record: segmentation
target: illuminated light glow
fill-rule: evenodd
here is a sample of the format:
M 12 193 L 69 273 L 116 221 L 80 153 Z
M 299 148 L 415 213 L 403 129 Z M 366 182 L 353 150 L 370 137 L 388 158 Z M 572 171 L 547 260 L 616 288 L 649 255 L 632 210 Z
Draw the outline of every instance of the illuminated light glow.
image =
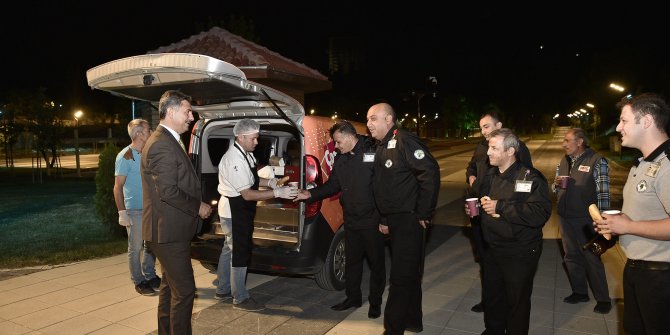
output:
M 622 92 L 626 89 L 625 88 L 615 83 L 610 83 L 609 87 L 620 92 Z

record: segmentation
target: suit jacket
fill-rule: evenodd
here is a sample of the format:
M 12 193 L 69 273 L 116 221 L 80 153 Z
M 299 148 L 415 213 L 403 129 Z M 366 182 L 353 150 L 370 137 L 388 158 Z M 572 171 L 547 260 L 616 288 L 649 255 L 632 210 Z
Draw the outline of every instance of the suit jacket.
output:
M 142 235 L 144 240 L 153 242 L 162 243 L 182 241 L 190 241 L 196 233 L 199 221 L 198 215 L 201 202 L 201 184 L 198 176 L 187 155 L 169 130 L 162 126 L 158 126 L 152 134 L 143 148 L 141 160 L 141 168 L 144 208 L 142 222 Z

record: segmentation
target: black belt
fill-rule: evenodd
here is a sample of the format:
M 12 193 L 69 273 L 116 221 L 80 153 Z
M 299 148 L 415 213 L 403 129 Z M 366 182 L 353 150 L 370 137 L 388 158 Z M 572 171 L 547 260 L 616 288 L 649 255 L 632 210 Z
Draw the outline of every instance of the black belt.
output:
M 645 269 L 649 270 L 664 271 L 670 270 L 670 262 L 649 261 L 641 260 L 628 259 L 626 265 L 635 268 Z

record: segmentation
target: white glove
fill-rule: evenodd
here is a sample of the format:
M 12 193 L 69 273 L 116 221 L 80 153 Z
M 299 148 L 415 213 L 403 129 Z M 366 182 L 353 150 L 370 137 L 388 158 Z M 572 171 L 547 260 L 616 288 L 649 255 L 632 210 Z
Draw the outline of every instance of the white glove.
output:
M 126 211 L 127 210 L 120 210 L 119 212 L 118 210 L 119 218 L 119 225 L 124 226 L 130 226 L 131 224 L 131 220 L 129 216 Z
M 293 198 L 297 197 L 298 192 L 298 188 L 288 187 L 280 187 L 278 188 L 273 190 L 273 191 L 275 198 L 293 199 Z
M 268 182 L 268 186 L 274 190 L 281 186 L 279 186 L 277 185 L 278 179 L 276 178 L 270 178 Z

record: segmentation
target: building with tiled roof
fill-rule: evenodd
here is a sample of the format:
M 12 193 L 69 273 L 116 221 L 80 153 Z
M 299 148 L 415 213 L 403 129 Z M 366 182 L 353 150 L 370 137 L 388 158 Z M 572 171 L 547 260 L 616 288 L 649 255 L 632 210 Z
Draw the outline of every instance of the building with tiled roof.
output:
M 243 38 L 219 27 L 214 27 L 209 30 L 195 35 L 175 43 L 147 52 L 148 54 L 173 52 L 180 53 L 192 53 L 203 54 L 223 60 L 236 66 L 244 72 L 248 79 L 279 90 L 291 96 L 304 104 L 304 95 L 310 93 L 324 91 L 332 89 L 332 84 L 327 77 L 304 64 L 294 61 L 264 47 Z

